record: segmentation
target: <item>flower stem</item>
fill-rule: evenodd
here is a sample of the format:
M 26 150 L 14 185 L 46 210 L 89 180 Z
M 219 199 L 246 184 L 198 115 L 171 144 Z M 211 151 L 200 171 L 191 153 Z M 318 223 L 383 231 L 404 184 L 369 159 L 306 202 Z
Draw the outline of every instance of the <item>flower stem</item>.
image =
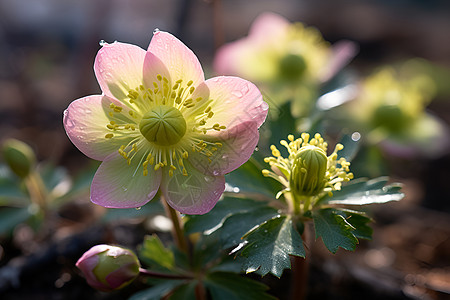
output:
M 140 275 L 141 274 L 150 277 L 162 278 L 167 279 L 192 279 L 193 277 L 186 275 L 181 275 L 167 274 L 158 272 L 150 271 L 146 269 L 142 268 L 139 268 Z
M 32 203 L 36 204 L 42 212 L 46 215 L 47 209 L 47 191 L 40 175 L 33 171 L 26 177 L 24 181 L 30 197 Z
M 182 221 L 179 212 L 173 209 L 167 202 L 164 196 L 162 194 L 161 196 L 161 202 L 163 203 L 167 216 L 171 219 L 173 224 L 172 233 L 174 239 L 176 243 L 178 248 L 185 253 L 188 254 L 188 246 L 187 242 L 182 225 L 181 226 Z
M 308 252 L 308 247 L 309 243 L 310 231 L 309 223 L 306 223 L 302 237 L 303 240 L 306 245 L 306 250 L 307 252 L 305 258 L 297 256 L 291 256 L 292 271 L 291 284 L 292 287 L 290 299 L 295 300 L 301 300 L 305 299 L 308 284 L 309 266 L 307 258 L 311 255 Z

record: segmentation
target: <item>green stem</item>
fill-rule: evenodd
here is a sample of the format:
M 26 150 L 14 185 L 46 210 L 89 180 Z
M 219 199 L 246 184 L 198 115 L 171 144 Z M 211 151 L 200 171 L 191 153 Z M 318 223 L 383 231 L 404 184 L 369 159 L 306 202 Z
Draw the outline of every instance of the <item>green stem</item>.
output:
M 143 268 L 139 268 L 140 275 L 141 274 L 145 276 L 158 278 L 171 279 L 190 279 L 194 278 L 192 276 L 182 275 L 167 274 L 158 272 L 150 271 L 148 270 Z
M 180 214 L 169 205 L 163 195 L 161 195 L 161 202 L 163 203 L 167 216 L 171 219 L 173 224 L 172 233 L 174 239 L 176 243 L 178 248 L 185 253 L 188 254 L 188 246 L 187 242 L 182 225 L 181 224 L 182 222 Z
M 45 215 L 47 211 L 47 190 L 44 184 L 40 175 L 35 172 L 31 172 L 24 180 L 25 181 L 25 185 L 29 193 L 31 202 L 37 205 L 44 214 Z

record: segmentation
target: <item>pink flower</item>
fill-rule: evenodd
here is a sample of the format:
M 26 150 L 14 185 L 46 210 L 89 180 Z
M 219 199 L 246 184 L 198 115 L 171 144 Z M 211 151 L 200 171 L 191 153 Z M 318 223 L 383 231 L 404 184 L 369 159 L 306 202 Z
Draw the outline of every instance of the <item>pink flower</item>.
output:
M 217 73 L 231 75 L 236 75 L 263 83 L 278 81 L 282 80 L 298 82 L 300 80 L 310 85 L 319 82 L 323 82 L 329 79 L 339 71 L 356 54 L 356 45 L 348 41 L 339 42 L 332 48 L 323 38 L 319 31 L 312 27 L 307 27 L 301 23 L 291 23 L 283 17 L 274 13 L 266 12 L 257 17 L 252 24 L 247 37 L 227 44 L 218 49 L 214 62 L 214 68 Z
M 95 60 L 94 70 L 103 94 L 90 96 L 73 101 L 64 113 L 64 127 L 71 141 L 88 157 L 102 161 L 91 186 L 91 201 L 104 207 L 121 208 L 140 207 L 152 199 L 159 189 L 173 208 L 185 214 L 204 214 L 212 209 L 224 190 L 224 175 L 239 167 L 252 155 L 259 138 L 258 129 L 266 118 L 268 106 L 262 99 L 261 93 L 251 82 L 235 77 L 216 77 L 205 81 L 203 71 L 195 54 L 174 36 L 166 32 L 156 31 L 147 51 L 133 45 L 116 42 L 102 45 Z
M 132 282 L 139 274 L 139 270 L 140 266 L 139 261 L 135 254 L 130 250 L 119 247 L 107 245 L 96 245 L 86 252 L 83 255 L 77 262 L 76 265 L 83 273 L 89 285 L 101 291 L 110 291 L 120 289 Z

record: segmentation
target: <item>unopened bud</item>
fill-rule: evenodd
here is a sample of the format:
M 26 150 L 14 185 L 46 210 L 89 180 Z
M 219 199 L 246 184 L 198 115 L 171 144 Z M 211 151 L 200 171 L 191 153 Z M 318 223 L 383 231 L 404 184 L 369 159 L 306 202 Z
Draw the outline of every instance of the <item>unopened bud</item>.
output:
M 310 145 L 308 146 L 302 147 L 295 157 L 289 181 L 291 191 L 302 196 L 314 196 L 322 192 L 326 183 L 325 176 L 327 168 L 327 157 L 324 150 L 315 146 Z
M 96 245 L 89 250 L 77 261 L 76 265 L 83 273 L 89 285 L 101 291 L 111 291 L 123 288 L 134 280 L 139 274 L 140 265 L 137 256 L 130 250 L 119 247 L 107 245 Z
M 27 177 L 30 172 L 34 167 L 36 160 L 35 154 L 34 153 L 30 146 L 23 142 L 15 139 L 7 139 L 3 144 L 3 157 L 5 161 L 8 165 L 11 170 L 18 176 L 22 178 Z

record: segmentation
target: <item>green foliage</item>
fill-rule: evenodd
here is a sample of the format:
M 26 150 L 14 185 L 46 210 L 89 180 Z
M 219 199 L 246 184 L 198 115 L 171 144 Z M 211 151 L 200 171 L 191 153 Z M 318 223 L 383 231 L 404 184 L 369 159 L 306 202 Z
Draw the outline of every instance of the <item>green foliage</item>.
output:
M 327 209 L 316 210 L 312 212 L 312 215 L 314 223 L 316 239 L 321 237 L 328 250 L 334 254 L 340 246 L 345 249 L 353 251 L 355 248 L 358 241 L 352 232 L 356 229 L 341 215 L 337 213 L 334 209 L 327 208 Z
M 263 284 L 237 274 L 220 272 L 216 272 L 208 275 L 205 280 L 205 286 L 209 291 L 213 300 L 252 300 L 256 299 L 263 300 L 271 300 L 277 298 L 265 293 L 268 288 Z
M 325 204 L 344 205 L 364 205 L 378 203 L 384 203 L 392 201 L 400 201 L 404 196 L 404 194 L 400 192 L 401 186 L 397 184 L 386 185 L 388 181 L 388 177 L 381 177 L 369 180 L 364 178 L 352 180 L 345 185 L 343 187 L 340 191 L 333 192 L 333 196 L 331 197 L 327 195 L 325 196 L 317 202 L 316 206 Z
M 161 280 L 156 284 L 148 289 L 146 289 L 136 293 L 129 298 L 129 300 L 159 300 L 161 299 L 174 289 L 183 284 L 185 280 Z
M 165 248 L 161 241 L 156 235 L 152 235 L 145 238 L 139 252 L 139 257 L 141 261 L 153 270 L 160 270 L 164 271 L 173 270 L 175 266 L 175 261 L 173 252 Z
M 242 250 L 241 255 L 247 258 L 243 264 L 243 268 L 247 273 L 257 271 L 255 272 L 263 276 L 270 272 L 277 277 L 281 277 L 283 270 L 291 268 L 289 255 L 305 257 L 305 252 L 300 234 L 293 228 L 292 219 L 288 216 L 279 216 L 267 221 L 251 231 L 244 237 L 247 243 Z

